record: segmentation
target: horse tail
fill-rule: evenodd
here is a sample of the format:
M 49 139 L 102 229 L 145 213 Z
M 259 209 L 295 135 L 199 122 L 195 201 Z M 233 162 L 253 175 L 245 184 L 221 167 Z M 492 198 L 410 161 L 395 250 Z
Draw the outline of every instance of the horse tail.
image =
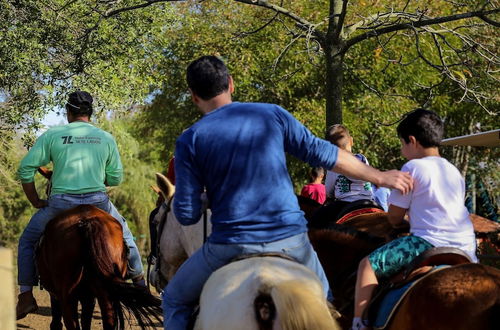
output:
M 276 309 L 276 315 L 280 323 L 283 330 L 305 329 L 332 330 L 340 329 L 337 323 L 333 318 L 328 308 L 324 297 L 318 295 L 311 291 L 309 286 L 300 281 L 291 280 L 276 284 L 270 291 L 270 295 Z M 257 318 L 259 318 L 258 312 L 256 309 Z M 260 298 L 257 296 L 256 301 Z
M 134 315 L 134 316 L 137 321 L 139 326 L 143 329 L 149 326 L 153 327 L 158 326 L 155 321 L 161 324 L 163 315 L 161 305 L 161 300 L 150 293 L 148 289 L 135 286 L 131 283 L 114 281 L 116 282 L 111 282 L 110 291 L 113 301 L 113 307 L 117 316 L 118 316 L 119 325 L 124 323 L 123 312 L 123 307 L 130 314 Z M 119 326 L 118 328 L 123 328 Z
M 84 264 L 84 273 L 88 276 L 90 281 L 100 282 L 107 295 L 111 301 L 115 315 L 118 329 L 123 329 L 125 321 L 123 310 L 124 307 L 129 314 L 133 314 L 139 325 L 143 328 L 154 325 L 153 317 L 161 322 L 162 311 L 161 308 L 161 300 L 153 295 L 145 288 L 137 287 L 131 283 L 125 282 L 121 269 L 119 265 L 124 263 L 127 264 L 127 249 L 121 237 L 121 242 L 124 246 L 120 255 L 117 254 L 110 243 L 112 238 L 106 225 L 106 219 L 95 217 L 89 217 L 79 221 L 79 228 L 83 236 L 86 250 L 89 251 Z

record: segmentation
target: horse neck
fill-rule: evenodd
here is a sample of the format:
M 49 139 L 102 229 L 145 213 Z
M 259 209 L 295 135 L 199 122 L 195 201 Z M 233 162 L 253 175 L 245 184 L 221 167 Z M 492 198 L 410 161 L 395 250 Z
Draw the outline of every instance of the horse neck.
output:
M 190 256 L 203 245 L 203 236 L 204 232 L 203 227 L 203 219 L 194 225 L 188 226 L 182 226 L 177 220 L 173 211 L 168 211 L 166 222 L 161 235 L 160 243 L 163 255 L 167 256 L 185 254 Z M 168 246 L 168 248 L 162 248 Z
M 343 228 L 339 230 L 332 229 L 312 230 L 309 233 L 311 241 L 326 272 L 334 278 L 334 285 L 342 281 L 344 277 L 349 276 L 351 272 L 355 272 L 360 260 L 380 245 L 384 241 L 364 236 L 364 234 L 353 234 L 355 230 L 347 228 Z

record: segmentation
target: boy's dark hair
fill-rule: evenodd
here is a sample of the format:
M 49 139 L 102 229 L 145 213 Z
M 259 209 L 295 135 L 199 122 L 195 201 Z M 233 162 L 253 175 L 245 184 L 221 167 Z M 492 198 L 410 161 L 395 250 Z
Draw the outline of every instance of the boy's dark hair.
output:
M 329 127 L 326 132 L 326 140 L 340 148 L 346 148 L 347 145 L 350 141 L 350 137 L 351 137 L 348 129 L 344 126 L 340 124 L 336 124 Z
M 192 62 L 188 65 L 186 77 L 188 85 L 192 92 L 193 92 L 203 100 L 208 100 L 228 90 L 229 86 L 229 80 L 230 74 L 225 64 L 218 58 L 214 56 L 203 56 Z
M 93 99 L 91 95 L 87 92 L 83 91 L 77 91 L 69 94 L 67 103 L 66 104 L 66 110 L 75 116 L 86 116 L 90 117 L 93 112 L 93 106 L 92 108 Z
M 320 167 L 313 167 L 312 169 L 311 167 L 310 174 L 313 179 L 319 178 L 318 177 L 321 175 L 325 175 L 325 171 L 324 168 Z
M 439 146 L 443 137 L 444 131 L 444 125 L 442 120 L 435 112 L 420 108 L 418 108 L 406 116 L 399 124 L 397 128 L 398 136 L 403 139 L 407 143 L 409 143 L 409 136 L 414 136 L 415 138 L 424 148 L 435 147 Z

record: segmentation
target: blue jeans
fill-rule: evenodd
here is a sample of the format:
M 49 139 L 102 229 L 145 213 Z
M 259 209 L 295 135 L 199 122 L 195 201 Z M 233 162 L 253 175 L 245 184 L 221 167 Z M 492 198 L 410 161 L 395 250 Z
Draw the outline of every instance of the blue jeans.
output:
M 244 244 L 216 244 L 207 242 L 186 261 L 182 265 L 166 287 L 163 296 L 164 325 L 167 330 L 185 330 L 195 307 L 199 300 L 203 286 L 211 274 L 219 268 L 227 264 L 236 257 L 241 255 L 266 252 L 279 252 L 290 256 L 316 273 L 323 286 L 326 298 L 329 294 L 329 286 L 326 276 L 317 256 L 310 243 L 306 232 L 281 240 L 268 243 Z
M 88 204 L 93 205 L 107 212 L 112 216 L 119 221 L 123 229 L 124 240 L 130 250 L 128 264 L 129 262 L 129 271 L 128 275 L 132 278 L 139 276 L 143 273 L 142 261 L 137 247 L 125 220 L 120 214 L 104 192 L 93 192 L 95 193 L 77 194 L 57 194 L 50 196 L 47 206 L 38 210 L 33 216 L 20 237 L 18 248 L 18 281 L 19 285 L 30 286 L 36 286 L 38 283 L 35 266 L 34 253 L 37 244 L 48 222 L 61 212 L 82 204 Z

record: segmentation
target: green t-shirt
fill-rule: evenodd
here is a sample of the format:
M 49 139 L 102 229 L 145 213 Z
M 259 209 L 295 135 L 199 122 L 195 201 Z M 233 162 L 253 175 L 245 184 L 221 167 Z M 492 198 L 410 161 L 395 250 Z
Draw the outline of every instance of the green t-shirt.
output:
M 51 195 L 64 193 L 77 194 L 101 191 L 106 191 L 105 183 L 109 186 L 116 186 L 122 181 L 123 169 L 116 143 L 112 135 L 84 121 L 76 121 L 66 125 L 51 128 L 39 137 L 34 145 L 23 159 L 18 170 L 18 176 L 22 183 L 29 183 L 34 181 L 34 175 L 38 168 L 52 162 L 53 166 L 52 185 Z

